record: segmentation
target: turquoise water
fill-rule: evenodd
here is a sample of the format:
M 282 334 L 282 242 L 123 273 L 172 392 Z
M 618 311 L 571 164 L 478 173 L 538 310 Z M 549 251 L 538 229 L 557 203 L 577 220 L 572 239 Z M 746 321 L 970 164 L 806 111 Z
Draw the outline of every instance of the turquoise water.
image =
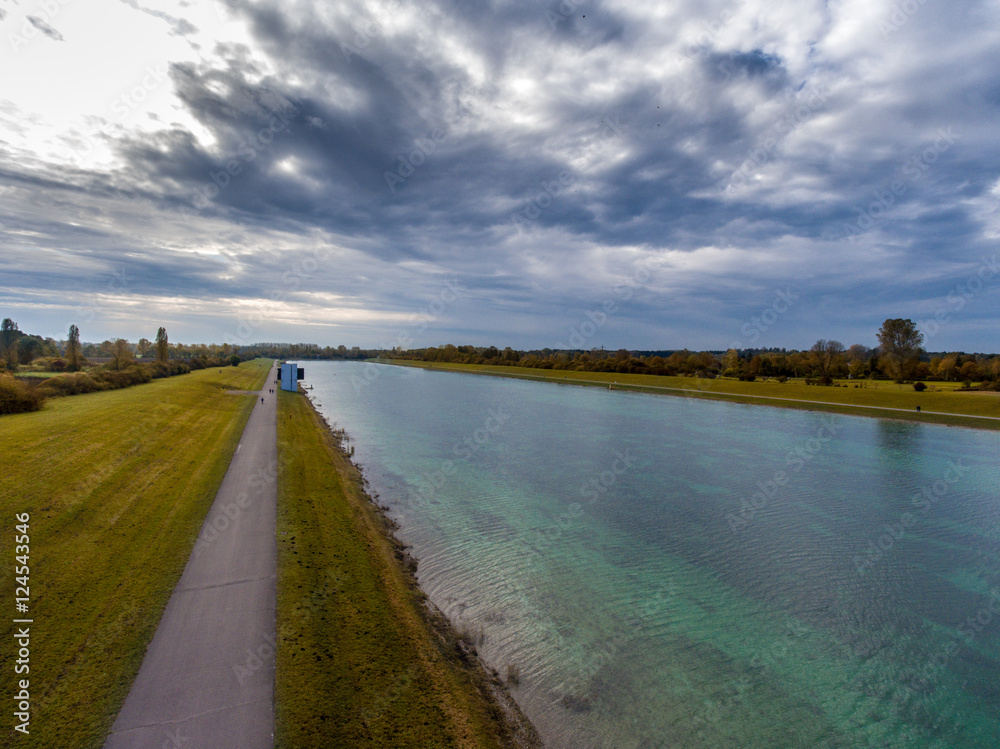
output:
M 304 362 L 314 399 L 327 420 L 346 430 L 372 489 L 402 525 L 398 536 L 415 549 L 421 585 L 454 622 L 486 636 L 479 652 L 498 670 L 518 665 L 521 683 L 512 691 L 550 747 L 996 747 L 1000 730 L 1000 435 L 988 432 L 357 363 Z

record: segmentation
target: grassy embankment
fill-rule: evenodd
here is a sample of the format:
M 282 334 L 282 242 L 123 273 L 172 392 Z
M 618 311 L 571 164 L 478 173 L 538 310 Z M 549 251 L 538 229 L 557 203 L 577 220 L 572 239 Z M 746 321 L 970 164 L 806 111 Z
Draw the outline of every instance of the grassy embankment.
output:
M 0 537 L 0 577 L 8 608 L 0 626 L 2 682 L 0 690 L 6 710 L 0 746 L 63 747 L 100 747 L 125 698 L 170 595 L 181 574 L 256 400 L 253 396 L 227 394 L 227 390 L 255 390 L 261 388 L 271 361 L 255 360 L 235 368 L 209 369 L 128 388 L 52 400 L 39 412 L 0 417 L 0 453 L 4 459 L 0 504 L 6 525 Z M 31 671 L 32 718 L 29 738 L 13 732 L 13 561 L 14 514 L 30 512 Z
M 303 395 L 281 392 L 279 396 L 278 615 L 278 652 L 276 686 L 278 747 L 334 746 L 355 747 L 473 747 L 531 746 L 533 729 L 524 725 L 515 740 L 506 718 L 517 720 L 516 711 L 490 700 L 500 683 L 485 674 L 439 615 L 430 614 L 411 574 L 405 571 L 410 559 L 392 538 L 388 522 L 363 492 L 361 477 L 309 401 Z
M 569 384 L 606 387 L 614 383 L 616 389 L 689 397 L 707 398 L 759 405 L 764 405 L 989 429 L 1000 429 L 1000 392 L 955 392 L 953 383 L 931 383 L 934 389 L 918 393 L 908 384 L 865 380 L 859 381 L 841 380 L 836 383 L 847 387 L 808 386 L 802 380 L 741 382 L 734 379 L 701 379 L 692 377 L 664 376 L 535 369 L 519 367 L 418 362 L 407 360 L 393 360 L 387 363 L 439 370 L 512 377 Z

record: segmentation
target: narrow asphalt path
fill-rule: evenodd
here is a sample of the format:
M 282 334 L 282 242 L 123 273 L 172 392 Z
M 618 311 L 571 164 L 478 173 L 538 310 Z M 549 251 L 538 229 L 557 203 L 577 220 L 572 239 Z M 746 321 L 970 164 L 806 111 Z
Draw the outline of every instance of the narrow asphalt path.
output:
M 276 490 L 277 454 L 276 395 L 269 392 L 277 375 L 274 368 L 257 397 L 255 407 L 182 576 L 172 594 L 137 677 L 105 743 L 105 749 L 184 747 L 191 749 L 254 749 L 273 746 L 274 714 L 273 698 L 276 627 Z

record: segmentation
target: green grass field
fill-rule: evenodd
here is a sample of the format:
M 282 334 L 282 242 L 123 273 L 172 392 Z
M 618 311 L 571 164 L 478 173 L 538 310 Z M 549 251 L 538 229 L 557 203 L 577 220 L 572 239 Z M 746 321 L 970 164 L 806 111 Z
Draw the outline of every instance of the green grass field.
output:
M 363 494 L 360 476 L 304 395 L 279 392 L 278 607 L 278 654 L 276 679 L 277 743 L 278 747 L 492 747 L 533 745 L 513 740 L 496 705 L 488 701 L 489 679 L 460 656 L 454 636 L 426 613 L 423 595 L 404 571 L 405 555 L 388 536 L 386 522 Z
M 0 417 L 0 452 L 4 459 L 0 504 L 7 527 L 0 532 L 1 572 L 7 607 L 0 629 L 6 725 L 0 735 L 0 746 L 63 747 L 100 747 L 125 698 L 170 595 L 181 574 L 255 402 L 254 396 L 227 394 L 227 390 L 255 390 L 261 388 L 271 361 L 255 360 L 234 368 L 202 370 L 124 389 L 53 399 L 40 412 Z M 30 738 L 11 731 L 13 695 L 14 515 L 30 512 L 30 599 L 31 636 L 30 685 L 32 716 Z
M 841 380 L 836 383 L 845 387 L 808 386 L 802 380 L 741 382 L 734 379 L 715 379 L 534 369 L 515 367 L 416 362 L 408 360 L 392 360 L 392 364 L 442 370 L 506 376 L 571 384 L 597 386 L 689 397 L 700 397 L 755 404 L 974 427 L 988 429 L 1000 429 L 1000 392 L 955 392 L 956 383 L 931 383 L 932 388 L 920 393 L 914 391 L 911 384 L 864 380 L 860 381 Z M 881 411 L 877 408 L 903 409 L 899 411 Z M 944 416 L 926 412 L 942 412 Z M 974 418 L 985 416 L 993 419 Z

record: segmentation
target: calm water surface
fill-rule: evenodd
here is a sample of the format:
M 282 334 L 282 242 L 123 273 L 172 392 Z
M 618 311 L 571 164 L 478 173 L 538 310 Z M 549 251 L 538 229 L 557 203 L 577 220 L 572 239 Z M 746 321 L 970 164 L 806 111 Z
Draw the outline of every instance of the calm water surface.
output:
M 485 633 L 481 654 L 498 670 L 516 664 L 522 676 L 513 692 L 550 747 L 997 747 L 1000 732 L 1000 435 L 989 432 L 357 363 L 303 362 L 315 400 L 328 421 L 346 429 L 372 488 L 401 524 L 400 536 L 418 556 L 420 584 L 453 621 Z

